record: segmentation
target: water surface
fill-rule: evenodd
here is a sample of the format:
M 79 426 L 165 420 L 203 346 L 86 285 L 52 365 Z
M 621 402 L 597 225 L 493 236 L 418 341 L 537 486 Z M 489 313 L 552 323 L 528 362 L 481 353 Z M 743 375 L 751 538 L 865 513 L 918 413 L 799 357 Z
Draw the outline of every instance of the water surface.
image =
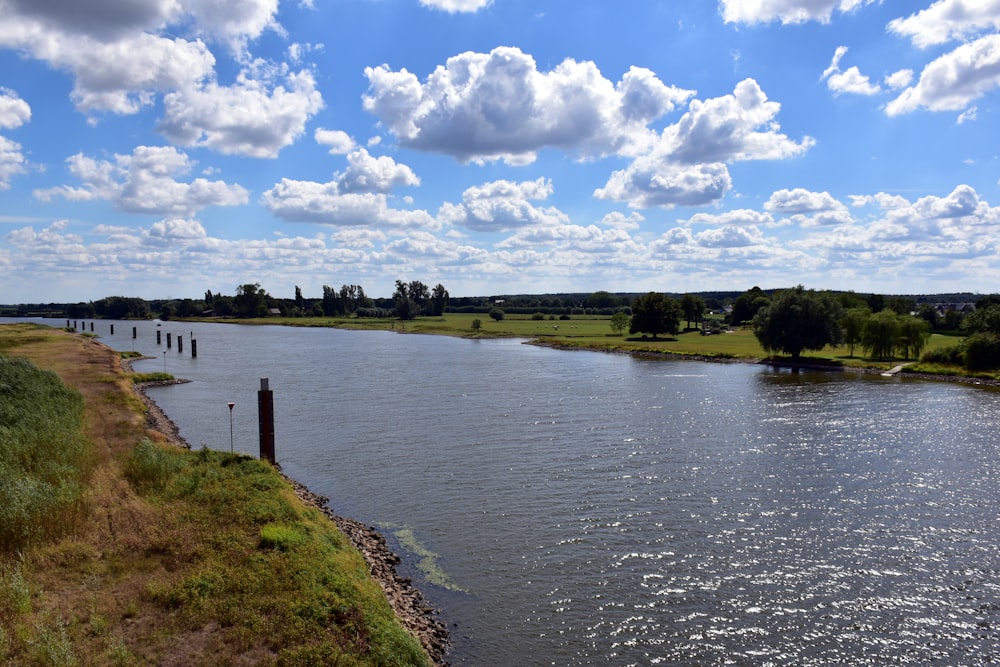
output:
M 998 497 L 1000 392 L 983 388 L 881 377 L 777 371 L 756 365 L 640 360 L 618 355 L 550 350 L 511 340 L 481 341 L 376 332 L 163 323 L 185 337 L 185 353 L 155 347 L 154 323 L 143 323 L 136 347 L 155 358 L 135 365 L 141 372 L 163 369 L 193 382 L 150 392 L 194 447 L 230 448 L 228 400 L 235 401 L 233 448 L 257 454 L 256 391 L 263 376 L 275 392 L 277 457 L 287 473 L 331 500 L 333 510 L 380 527 L 403 557 L 403 572 L 413 577 L 453 632 L 453 665 L 665 665 L 988 664 L 1000 660 L 1000 501 Z M 128 350 L 132 323 L 104 341 Z M 190 333 L 198 338 L 199 358 L 188 357 Z

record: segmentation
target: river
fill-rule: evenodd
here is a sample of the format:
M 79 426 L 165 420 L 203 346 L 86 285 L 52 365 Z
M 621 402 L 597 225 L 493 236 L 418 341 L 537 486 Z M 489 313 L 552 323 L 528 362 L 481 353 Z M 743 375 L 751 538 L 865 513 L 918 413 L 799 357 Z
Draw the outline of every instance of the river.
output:
M 112 348 L 140 350 L 154 358 L 134 364 L 137 371 L 168 370 L 192 382 L 149 391 L 192 446 L 258 453 L 256 392 L 263 377 L 274 392 L 277 458 L 286 473 L 330 500 L 333 511 L 379 527 L 452 634 L 452 665 L 663 665 L 990 664 L 1000 660 L 1000 391 L 982 387 L 854 374 L 794 372 L 756 365 L 650 360 L 603 353 L 558 351 L 511 340 L 471 340 L 381 332 L 179 323 L 119 323 L 114 337 L 100 320 L 96 330 Z M 184 353 L 155 344 L 156 327 L 183 337 Z M 198 358 L 190 358 L 190 335 L 198 340 Z M 235 402 L 231 439 L 228 401 Z

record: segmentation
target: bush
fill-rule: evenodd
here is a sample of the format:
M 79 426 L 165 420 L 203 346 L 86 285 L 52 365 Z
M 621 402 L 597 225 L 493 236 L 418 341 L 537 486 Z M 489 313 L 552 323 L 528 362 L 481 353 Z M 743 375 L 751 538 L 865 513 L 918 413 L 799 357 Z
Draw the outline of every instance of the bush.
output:
M 545 314 L 540 312 L 536 312 L 532 314 L 531 319 L 535 321 L 544 320 L 545 318 Z
M 500 321 L 504 319 L 505 314 L 504 311 L 498 308 L 494 308 L 489 311 L 489 316 L 496 321 Z
M 183 460 L 179 453 L 166 450 L 147 439 L 143 439 L 133 450 L 126 462 L 125 469 L 125 475 L 138 490 L 157 490 L 162 489 L 172 476 L 178 472 L 183 466 Z
M 970 370 L 987 370 L 1000 368 L 1000 335 L 992 333 L 976 333 L 966 339 L 964 345 L 964 359 L 966 368 Z
M 929 351 L 923 354 L 921 361 L 928 363 L 962 366 L 965 362 L 965 350 L 963 346 L 959 345 L 956 345 Z

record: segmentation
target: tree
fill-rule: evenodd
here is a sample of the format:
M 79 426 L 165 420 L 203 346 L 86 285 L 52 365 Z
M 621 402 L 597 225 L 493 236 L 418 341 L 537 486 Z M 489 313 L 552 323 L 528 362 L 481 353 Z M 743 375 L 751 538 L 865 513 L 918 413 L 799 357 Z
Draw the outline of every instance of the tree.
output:
M 504 311 L 498 308 L 494 308 L 489 311 L 489 316 L 496 321 L 500 321 L 504 319 L 505 315 Z
M 899 330 L 898 347 L 903 353 L 905 359 L 918 359 L 930 336 L 930 325 L 924 318 L 907 315 L 899 318 Z
M 890 297 L 885 300 L 885 307 L 891 309 L 898 315 L 904 316 L 909 315 L 916 309 L 916 303 L 912 298 L 897 296 L 893 297 Z
M 786 352 L 796 361 L 804 350 L 819 350 L 829 344 L 838 345 L 844 337 L 840 324 L 842 313 L 839 303 L 827 294 L 820 294 L 800 286 L 780 292 L 773 297 L 768 305 L 757 312 L 752 321 L 753 333 L 767 353 Z
M 476 318 L 472 320 L 471 327 L 472 328 L 474 332 L 478 333 L 481 328 L 482 323 L 480 319 Z
M 977 332 L 968 337 L 964 343 L 964 363 L 967 368 L 974 371 L 1000 368 L 1000 335 L 990 332 Z
M 427 310 L 431 297 L 430 289 L 422 281 L 415 280 L 407 284 L 407 296 L 417 304 L 421 311 Z
M 613 332 L 617 335 L 621 335 L 625 328 L 629 325 L 630 317 L 625 313 L 621 311 L 618 311 L 611 316 L 610 321 L 610 326 Z
M 419 315 L 421 310 L 419 305 L 410 295 L 409 285 L 401 280 L 396 279 L 396 290 L 393 297 L 395 304 L 395 312 L 398 319 L 407 320 L 413 319 Z
M 900 332 L 899 320 L 898 315 L 892 310 L 888 308 L 870 316 L 865 326 L 862 343 L 868 355 L 877 359 L 892 359 Z
M 397 318 L 403 320 L 410 320 L 416 318 L 420 313 L 420 308 L 415 301 L 407 297 L 398 297 L 395 303 L 395 313 Z
M 962 323 L 962 328 L 970 333 L 991 333 L 1000 334 L 1000 305 L 992 304 L 982 308 L 978 308 L 973 312 L 965 317 Z
M 680 301 L 680 305 L 687 323 L 687 328 L 691 328 L 691 321 L 700 322 L 706 308 L 704 300 L 699 296 L 691 294 L 685 294 Z
M 439 283 L 433 289 L 431 293 L 431 299 L 432 313 L 436 316 L 441 316 L 444 312 L 449 300 L 449 294 L 443 285 Z
M 632 334 L 640 332 L 649 333 L 655 338 L 662 333 L 674 335 L 678 333 L 681 316 L 681 308 L 675 300 L 661 293 L 655 292 L 650 292 L 647 294 L 636 298 L 632 305 L 632 315 L 629 330 Z
M 863 305 L 850 308 L 846 312 L 840 323 L 844 333 L 844 342 L 850 347 L 850 356 L 854 357 L 854 350 L 856 345 L 861 343 L 866 323 L 871 314 L 867 306 Z
M 361 308 L 367 307 L 370 301 L 367 297 L 362 287 L 354 284 L 348 285 L 345 284 L 341 286 L 339 294 L 341 307 L 345 314 L 355 313 Z
M 612 295 L 608 291 L 601 290 L 591 294 L 584 300 L 585 307 L 598 309 L 607 308 L 612 308 L 617 307 L 620 303 L 621 299 Z
M 730 324 L 736 326 L 742 325 L 743 323 L 751 321 L 757 312 L 769 303 L 769 298 L 759 287 L 755 286 L 749 290 L 740 295 L 733 304 L 733 308 L 730 317 Z
M 323 296 L 321 305 L 324 315 L 331 317 L 341 314 L 343 311 L 341 307 L 341 300 L 334 288 L 328 285 L 323 285 Z
M 237 289 L 235 300 L 235 309 L 237 316 L 250 318 L 255 317 L 265 317 L 268 312 L 268 301 L 269 295 L 261 287 L 259 283 L 241 285 Z
M 297 308 L 301 311 L 304 307 L 304 300 L 301 288 L 296 285 L 294 289 L 295 289 L 295 304 Z

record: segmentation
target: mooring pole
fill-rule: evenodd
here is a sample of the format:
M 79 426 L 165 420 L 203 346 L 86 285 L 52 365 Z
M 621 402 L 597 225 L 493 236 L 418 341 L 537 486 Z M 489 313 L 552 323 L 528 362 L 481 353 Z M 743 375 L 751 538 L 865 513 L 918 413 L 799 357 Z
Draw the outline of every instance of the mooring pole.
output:
M 269 387 L 269 378 L 261 378 L 258 394 L 258 404 L 260 443 L 260 458 L 268 461 L 272 464 L 276 463 L 275 456 L 273 394 Z
M 166 335 L 166 345 L 168 349 L 172 349 L 172 335 L 169 331 Z
M 231 454 L 235 453 L 234 452 L 234 447 L 233 424 L 233 409 L 236 403 L 232 402 L 228 402 L 229 411 L 230 417 L 230 430 L 231 450 Z
M 113 337 L 114 333 L 114 324 L 111 324 L 110 327 L 110 333 Z
M 178 349 L 178 353 L 182 353 L 183 351 L 183 347 L 182 336 L 178 334 L 177 339 Z
M 137 338 L 137 327 L 132 327 L 132 336 L 133 340 Z
M 161 345 L 161 330 L 157 329 L 156 334 L 156 343 L 158 346 Z
M 191 357 L 193 358 L 197 358 L 197 343 L 196 339 L 192 338 L 191 341 Z

